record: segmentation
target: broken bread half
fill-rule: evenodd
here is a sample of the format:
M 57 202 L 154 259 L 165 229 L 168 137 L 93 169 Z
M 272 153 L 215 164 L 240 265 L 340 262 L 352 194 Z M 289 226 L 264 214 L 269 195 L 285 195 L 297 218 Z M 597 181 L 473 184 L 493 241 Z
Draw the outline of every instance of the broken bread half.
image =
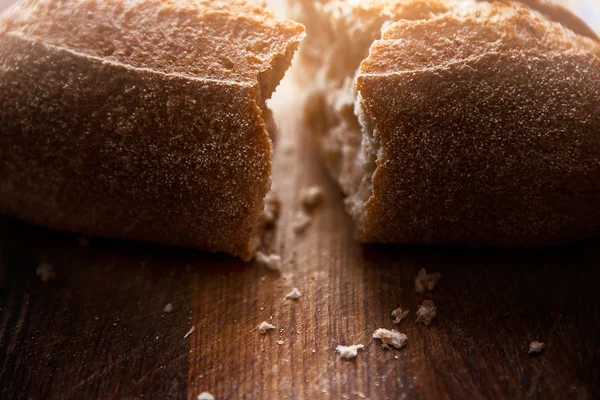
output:
M 517 247 L 551 245 L 594 235 L 600 231 L 600 46 L 592 30 L 568 11 L 547 1 L 491 2 L 469 0 L 339 1 L 318 1 L 296 0 L 294 8 L 301 22 L 307 17 L 308 40 L 301 52 L 302 67 L 314 74 L 315 89 L 307 102 L 307 114 L 328 170 L 346 195 L 346 206 L 356 223 L 356 236 L 361 242 L 466 244 Z
M 279 83 L 305 33 L 303 25 L 276 18 L 262 6 L 235 0 L 22 0 L 0 16 L 0 214 L 50 227 L 93 235 L 137 240 L 230 253 L 249 261 L 256 247 L 257 222 L 263 209 L 263 199 L 270 188 L 272 117 L 265 104 Z

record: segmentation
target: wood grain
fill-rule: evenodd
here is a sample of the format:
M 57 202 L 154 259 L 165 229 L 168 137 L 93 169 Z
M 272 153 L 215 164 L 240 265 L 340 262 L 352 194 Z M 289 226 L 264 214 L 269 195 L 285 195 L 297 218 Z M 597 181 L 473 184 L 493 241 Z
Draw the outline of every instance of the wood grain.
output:
M 553 398 L 590 399 L 600 397 L 600 294 L 600 239 L 549 249 L 509 250 L 424 246 L 360 246 L 353 240 L 352 223 L 344 212 L 340 194 L 321 169 L 290 85 L 279 90 L 274 106 L 281 129 L 275 161 L 274 183 L 283 203 L 282 218 L 266 249 L 282 255 L 283 269 L 280 274 L 224 256 L 152 245 L 93 239 L 90 248 L 81 248 L 76 235 L 55 232 L 7 220 L 0 221 L 0 397 L 9 399 L 32 398 L 196 398 L 201 391 L 211 392 L 217 399 L 378 399 Z M 300 189 L 317 183 L 325 189 L 325 200 L 307 231 L 298 237 L 291 227 Z M 398 329 L 409 336 L 407 348 L 387 351 L 371 337 L 375 328 Z M 436 291 L 423 295 L 414 293 L 414 279 L 420 268 L 443 273 Z M 414 324 L 416 310 L 425 298 L 435 300 L 439 315 L 429 327 Z M 34 273 L 39 262 L 50 262 L 58 274 L 57 281 L 44 284 Z M 341 360 L 334 350 L 337 345 L 365 344 L 355 360 Z M 412 312 L 399 326 L 392 323 L 391 311 L 401 305 Z M 532 339 L 547 343 L 546 351 L 535 358 L 526 353 Z M 278 329 L 263 336 L 255 329 L 264 319 L 276 325 Z M 298 302 L 283 298 L 295 286 L 304 294 Z M 163 313 L 163 306 L 170 302 L 175 307 L 173 313 Z
M 181 397 L 187 387 L 187 341 L 182 338 L 188 328 L 189 302 L 185 271 L 177 260 L 184 256 L 165 249 L 154 249 L 149 246 L 109 241 L 93 241 L 91 249 L 81 249 L 75 236 L 40 229 L 9 221 L 2 221 L 2 257 L 5 280 L 0 296 L 0 393 L 2 398 L 84 398 L 135 397 L 141 393 L 161 393 Z M 35 274 L 36 267 L 42 261 L 52 264 L 57 274 L 56 281 L 44 284 Z M 176 311 L 170 314 L 162 313 L 162 307 L 172 301 Z

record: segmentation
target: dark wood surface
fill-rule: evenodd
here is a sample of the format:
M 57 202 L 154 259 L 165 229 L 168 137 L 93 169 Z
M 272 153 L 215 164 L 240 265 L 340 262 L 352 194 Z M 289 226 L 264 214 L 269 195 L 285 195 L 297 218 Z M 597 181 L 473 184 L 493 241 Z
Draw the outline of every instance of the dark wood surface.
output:
M 9 220 L 0 220 L 0 397 L 5 399 L 90 398 L 196 398 L 201 391 L 211 392 L 217 399 L 412 399 L 530 398 L 587 399 L 600 398 L 600 238 L 552 249 L 510 250 L 425 246 L 360 246 L 353 240 L 352 223 L 343 211 L 341 195 L 322 171 L 297 112 L 299 106 L 284 89 L 274 107 L 282 129 L 275 162 L 274 182 L 283 202 L 283 214 L 269 247 L 284 258 L 281 274 L 222 255 L 104 239 L 92 239 L 90 248 L 81 247 L 77 235 L 52 231 Z M 291 225 L 301 187 L 322 184 L 326 194 L 324 204 L 316 210 L 314 221 L 304 235 L 296 236 Z M 375 328 L 397 329 L 409 336 L 408 346 L 400 350 L 385 350 L 371 336 Z M 414 293 L 414 279 L 419 268 L 442 272 L 442 279 L 434 291 L 425 295 Z M 439 314 L 429 327 L 415 324 L 415 310 L 425 298 L 434 299 Z M 336 345 L 365 344 L 354 361 L 341 360 L 335 350 Z M 42 261 L 53 265 L 58 279 L 44 284 L 34 271 Z M 412 312 L 400 325 L 393 324 L 390 312 L 401 304 Z M 528 344 L 535 339 L 546 343 L 547 348 L 540 356 L 528 356 Z M 262 336 L 255 328 L 264 320 L 276 325 L 278 330 Z M 294 286 L 304 294 L 298 302 L 283 299 Z M 166 303 L 173 303 L 173 313 L 161 311 Z

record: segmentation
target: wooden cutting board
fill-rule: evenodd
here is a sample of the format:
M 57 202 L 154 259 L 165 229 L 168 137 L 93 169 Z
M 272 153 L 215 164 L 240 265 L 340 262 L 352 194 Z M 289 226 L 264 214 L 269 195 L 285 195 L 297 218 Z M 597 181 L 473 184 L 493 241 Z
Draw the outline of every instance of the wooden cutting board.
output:
M 78 235 L 56 232 L 8 220 L 0 220 L 1 285 L 0 294 L 0 397 L 8 399 L 89 398 L 196 398 L 200 392 L 208 391 L 218 399 L 422 399 L 533 398 L 590 399 L 600 397 L 600 238 L 552 249 L 522 250 L 474 249 L 457 247 L 358 245 L 353 239 L 353 224 L 344 212 L 340 193 L 322 170 L 299 111 L 300 107 L 289 84 L 278 91 L 273 107 L 281 129 L 275 161 L 274 184 L 283 202 L 282 218 L 268 245 L 284 259 L 281 274 L 225 256 L 116 240 L 92 239 L 89 248 L 81 246 Z M 318 184 L 325 190 L 325 199 L 304 235 L 295 235 L 292 225 L 300 188 Z M 371 335 L 378 328 L 397 329 L 408 336 L 408 345 L 400 350 L 385 350 Z M 434 291 L 424 295 L 414 292 L 414 278 L 420 268 L 442 273 L 442 279 Z M 425 298 L 434 300 L 439 315 L 428 327 L 415 324 L 415 311 Z M 362 343 L 365 347 L 353 361 L 341 360 L 334 347 Z M 52 264 L 58 277 L 54 282 L 43 283 L 34 271 L 41 262 Z M 398 326 L 393 323 L 390 312 L 401 305 L 412 312 Z M 547 348 L 540 356 L 528 356 L 528 344 L 535 339 L 546 343 Z M 264 320 L 273 323 L 278 329 L 262 336 L 256 327 Z M 295 286 L 304 294 L 297 302 L 283 298 Z M 172 313 L 162 311 L 167 302 L 173 305 Z

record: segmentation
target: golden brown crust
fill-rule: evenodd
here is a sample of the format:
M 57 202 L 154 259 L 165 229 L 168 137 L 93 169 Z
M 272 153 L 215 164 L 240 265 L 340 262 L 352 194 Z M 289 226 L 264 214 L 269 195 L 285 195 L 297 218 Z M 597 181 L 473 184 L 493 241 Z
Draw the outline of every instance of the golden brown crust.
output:
M 532 9 L 538 11 L 552 21 L 558 22 L 567 28 L 572 30 L 576 33 L 596 40 L 600 40 L 599 35 L 579 17 L 566 7 L 557 3 L 553 0 L 475 0 L 475 1 L 491 3 L 496 2 L 507 4 L 518 2 L 526 5 Z M 356 7 L 361 7 L 372 8 L 377 7 L 382 8 L 389 6 L 401 5 L 404 3 L 414 2 L 414 0 L 370 0 L 356 3 L 352 3 L 347 0 L 287 0 L 294 6 L 302 10 L 295 10 L 299 15 L 302 22 L 306 21 L 309 33 L 312 35 L 311 22 L 318 18 L 318 7 L 321 5 L 334 2 L 351 4 Z M 426 1 L 420 1 L 425 7 L 429 8 Z M 451 3 L 453 0 L 447 0 L 446 3 Z M 303 15 L 310 18 L 302 18 Z M 440 4 L 445 3 L 442 0 Z
M 197 34 L 196 39 L 210 48 L 201 50 L 216 57 L 242 54 L 245 59 L 255 57 L 257 61 L 252 65 L 239 58 L 228 73 L 205 58 L 199 59 L 195 73 L 187 73 L 176 49 L 131 58 L 95 53 L 92 43 L 74 44 L 60 22 L 48 32 L 31 27 L 46 13 L 34 13 L 17 24 L 11 16 L 5 17 L 0 42 L 0 104 L 0 213 L 41 225 L 93 235 L 156 242 L 213 251 L 227 252 L 247 260 L 252 257 L 254 227 L 262 209 L 262 201 L 270 185 L 270 142 L 261 108 L 289 64 L 292 54 L 304 34 L 301 25 L 275 21 L 269 13 L 257 9 L 246 18 L 247 25 L 238 24 L 240 18 L 233 6 L 228 30 L 252 26 L 237 42 L 201 29 L 208 18 L 223 18 L 223 11 L 193 6 L 194 2 L 179 0 L 160 3 L 173 6 L 170 11 L 201 14 L 202 18 L 190 25 Z M 105 22 L 119 18 L 121 12 L 111 9 L 93 17 Z M 71 0 L 66 2 L 72 13 L 94 1 Z M 142 29 L 150 29 L 154 25 L 149 11 L 149 20 Z M 242 7 L 243 2 L 221 1 L 216 6 L 229 3 Z M 279 32 L 266 42 L 264 35 Z M 89 34 L 93 24 L 81 28 Z M 193 46 L 194 42 L 188 39 L 183 45 Z M 11 15 L 22 15 L 16 7 Z M 145 7 L 152 2 L 139 2 Z
M 294 11 L 292 17 L 306 25 L 309 35 L 300 54 L 304 69 L 308 69 L 307 79 L 310 80 L 323 61 L 322 56 L 325 46 L 331 46 L 339 37 L 340 32 L 344 27 L 331 24 L 331 11 L 337 9 L 350 8 L 354 16 L 359 22 L 354 27 L 367 26 L 373 23 L 377 25 L 377 34 L 383 21 L 396 21 L 400 19 L 414 20 L 427 18 L 431 15 L 438 14 L 448 11 L 456 3 L 452 0 L 371 0 L 360 2 L 351 2 L 347 0 L 288 0 L 291 4 Z M 472 0 L 484 3 L 500 2 L 506 4 L 522 3 L 539 12 L 549 19 L 559 23 L 578 34 L 600 41 L 599 35 L 579 17 L 567 8 L 550 0 Z M 358 42 L 356 47 L 348 50 L 348 57 L 352 57 L 357 48 L 363 48 Z M 354 38 L 360 38 L 359 34 L 353 33 Z
M 600 38 L 596 32 L 580 18 L 566 7 L 556 3 L 552 0 L 514 0 L 522 3 L 539 12 L 551 20 L 560 24 L 578 34 L 584 36 L 600 41 Z M 497 1 L 501 1 L 506 4 L 510 4 L 512 0 L 495 0 Z M 490 1 L 488 0 L 478 0 L 481 1 Z
M 439 243 L 465 243 L 481 245 L 530 246 L 556 244 L 596 234 L 600 231 L 600 75 L 600 46 L 544 20 L 525 8 L 495 4 L 491 13 L 500 19 L 450 16 L 426 21 L 402 21 L 390 27 L 383 39 L 374 43 L 369 57 L 362 66 L 356 82 L 364 108 L 372 121 L 380 151 L 372 181 L 372 194 L 357 225 L 359 240 L 369 242 Z M 451 43 L 462 43 L 451 51 L 443 50 Z
M 70 49 L 83 54 L 128 65 L 137 68 L 147 68 L 166 73 L 208 79 L 255 83 L 258 75 L 272 69 L 275 58 L 281 58 L 286 52 L 291 42 L 298 42 L 304 35 L 304 27 L 290 21 L 277 19 L 263 7 L 236 0 L 132 0 L 127 2 L 115 0 L 24 0 L 8 11 L 2 17 L 7 32 L 38 39 L 46 43 Z M 270 96 L 274 82 L 260 82 L 270 89 L 262 92 L 266 99 Z

